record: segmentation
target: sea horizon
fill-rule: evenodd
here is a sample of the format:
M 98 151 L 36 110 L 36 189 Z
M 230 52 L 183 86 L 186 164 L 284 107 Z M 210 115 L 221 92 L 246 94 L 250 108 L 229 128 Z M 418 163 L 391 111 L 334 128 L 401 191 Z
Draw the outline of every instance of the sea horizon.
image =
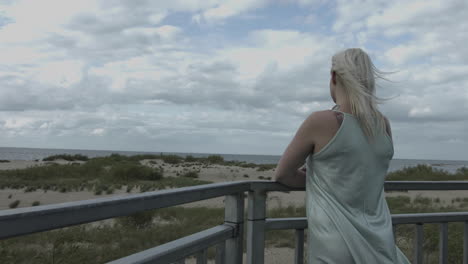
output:
M 0 160 L 41 160 L 46 157 L 61 154 L 67 154 L 72 155 L 79 154 L 87 156 L 90 158 L 108 156 L 114 153 L 128 156 L 142 154 L 153 154 L 157 155 L 161 154 L 165 155 L 172 154 L 184 157 L 188 155 L 195 157 L 206 157 L 210 155 L 218 155 L 223 157 L 227 161 L 238 161 L 259 164 L 276 164 L 282 156 L 280 155 L 252 154 L 209 153 L 195 152 L 178 152 L 156 151 L 140 151 L 118 150 L 101 150 L 79 149 L 40 148 L 10 147 L 0 147 Z M 394 158 L 390 161 L 389 172 L 407 167 L 417 166 L 419 164 L 424 164 L 453 173 L 460 167 L 468 167 L 468 161 L 464 160 L 422 159 L 412 159 Z

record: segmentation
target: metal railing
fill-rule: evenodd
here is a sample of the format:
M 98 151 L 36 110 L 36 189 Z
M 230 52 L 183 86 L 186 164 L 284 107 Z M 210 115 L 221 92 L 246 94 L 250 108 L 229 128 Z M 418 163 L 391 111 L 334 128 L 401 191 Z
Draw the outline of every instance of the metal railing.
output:
M 246 233 L 247 247 L 246 258 L 248 264 L 264 263 L 265 232 L 269 230 L 294 229 L 296 238 L 295 257 L 294 263 L 304 263 L 304 231 L 307 227 L 307 217 L 287 218 L 266 218 L 266 201 L 267 193 L 273 191 L 304 191 L 304 189 L 292 189 L 273 181 L 237 181 L 202 185 L 166 190 L 72 202 L 6 210 L 0 210 L 0 239 L 18 236 L 80 224 L 131 214 L 147 210 L 169 207 L 217 197 L 225 196 L 225 208 L 224 223 L 219 225 L 167 243 L 109 262 L 113 264 L 122 263 L 185 263 L 186 257 L 195 256 L 197 263 L 207 263 L 207 250 L 211 247 L 216 247 L 215 263 L 237 264 L 243 262 L 244 220 L 245 192 L 248 192 Z M 392 214 L 392 222 L 394 226 L 401 224 L 415 224 L 416 228 L 414 250 L 414 263 L 422 263 L 423 223 L 440 223 L 439 263 L 447 263 L 448 255 L 448 222 L 464 222 L 463 263 L 468 264 L 468 212 L 451 212 L 445 213 Z M 468 190 L 468 181 L 386 181 L 384 187 L 386 191 L 411 190 Z

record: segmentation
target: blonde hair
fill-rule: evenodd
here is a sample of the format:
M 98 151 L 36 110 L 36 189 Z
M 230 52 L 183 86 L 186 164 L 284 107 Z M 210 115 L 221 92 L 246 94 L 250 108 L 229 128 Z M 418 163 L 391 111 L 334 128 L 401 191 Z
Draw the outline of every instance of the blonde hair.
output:
M 337 83 L 343 90 L 350 104 L 352 113 L 358 120 L 368 140 L 372 141 L 379 131 L 385 131 L 385 120 L 383 114 L 378 110 L 377 105 L 388 99 L 379 98 L 375 95 L 376 79 L 387 79 L 383 77 L 384 72 L 377 69 L 366 52 L 359 48 L 350 48 L 335 54 L 332 58 L 332 69 L 336 74 L 336 79 Z

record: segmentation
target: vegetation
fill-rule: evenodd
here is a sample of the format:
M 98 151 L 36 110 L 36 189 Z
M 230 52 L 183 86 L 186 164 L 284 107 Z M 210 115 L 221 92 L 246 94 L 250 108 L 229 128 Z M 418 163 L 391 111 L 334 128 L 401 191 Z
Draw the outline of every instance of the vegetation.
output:
M 9 208 L 15 208 L 20 204 L 20 200 L 16 200 L 14 201 L 9 204 Z
M 161 155 L 160 158 L 166 163 L 173 164 L 177 164 L 183 162 L 183 158 L 181 156 L 173 155 Z
M 437 181 L 460 180 L 468 180 L 468 168 L 464 167 L 457 169 L 456 173 L 451 173 L 441 169 L 433 168 L 432 166 L 423 164 L 419 164 L 413 167 L 408 167 L 389 173 L 386 180 L 393 181 Z
M 80 154 L 71 155 L 65 154 L 60 154 L 58 155 L 54 155 L 44 158 L 43 161 L 52 161 L 56 160 L 61 159 L 69 161 L 87 161 L 88 159 L 88 157 Z
M 187 172 L 182 175 L 183 177 L 194 178 L 198 178 L 199 176 L 198 172 L 196 171 L 189 171 Z
M 93 191 L 97 194 L 105 193 L 109 194 L 113 192 L 113 185 L 126 185 L 131 184 L 135 186 L 140 186 L 147 190 L 152 190 L 163 189 L 167 187 L 175 188 L 210 183 L 209 181 L 204 181 L 192 178 L 184 178 L 164 177 L 164 172 L 162 167 L 154 168 L 142 165 L 140 161 L 148 159 L 161 158 L 161 155 L 143 155 L 127 156 L 115 154 L 105 157 L 98 157 L 90 159 L 86 157 L 78 157 L 82 160 L 87 159 L 83 164 L 64 164 L 62 165 L 53 163 L 40 166 L 31 167 L 24 169 L 4 170 L 0 170 L 0 188 L 25 188 L 25 192 L 34 191 L 38 189 L 59 191 L 61 192 L 87 190 Z M 47 158 L 53 160 L 58 157 L 72 159 L 64 155 L 56 155 Z M 174 159 L 171 155 L 168 160 Z M 70 157 L 78 158 L 75 156 Z

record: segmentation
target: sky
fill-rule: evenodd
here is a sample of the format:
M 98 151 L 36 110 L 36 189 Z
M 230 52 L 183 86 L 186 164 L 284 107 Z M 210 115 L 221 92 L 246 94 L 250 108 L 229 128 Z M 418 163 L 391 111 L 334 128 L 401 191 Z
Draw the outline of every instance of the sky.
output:
M 380 70 L 392 72 L 386 76 L 390 81 L 379 81 L 376 96 L 390 99 L 379 105 L 380 111 L 390 119 L 394 143 L 394 159 L 468 160 L 468 19 L 468 2 L 464 0 L 382 1 L 334 0 L 216 0 L 126 1 L 0 0 L 0 147 L 59 148 L 138 151 L 281 155 L 306 117 L 313 112 L 330 109 L 335 105 L 328 90 L 332 55 L 346 48 L 357 47 L 366 51 Z

